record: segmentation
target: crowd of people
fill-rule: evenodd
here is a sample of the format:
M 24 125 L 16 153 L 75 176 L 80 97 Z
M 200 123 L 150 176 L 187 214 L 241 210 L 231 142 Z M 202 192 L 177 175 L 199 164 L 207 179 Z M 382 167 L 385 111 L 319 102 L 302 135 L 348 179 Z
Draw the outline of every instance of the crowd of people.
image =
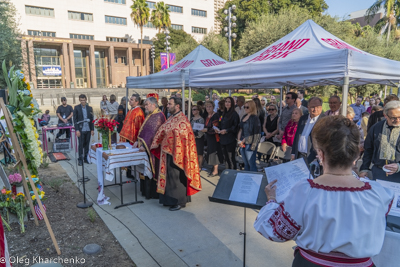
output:
M 178 92 L 169 99 L 163 97 L 159 103 L 158 95 L 148 95 L 144 101 L 136 93 L 129 98 L 129 110 L 126 114 L 126 99 L 122 99 L 120 106 L 114 96 L 110 95 L 110 102 L 105 95 L 101 102 L 102 112 L 119 121 L 120 141 L 128 142 L 149 156 L 153 177 L 141 177 L 141 192 L 147 198 L 159 198 L 159 202 L 173 211 L 183 208 L 191 201 L 191 196 L 201 190 L 200 172 L 204 162 L 211 166 L 209 177 L 218 176 L 218 166 L 223 163 L 227 169 L 238 169 L 237 154 L 242 156 L 245 171 L 257 172 L 257 151 L 261 142 L 270 142 L 291 155 L 287 160 L 303 159 L 308 166 L 316 161 L 320 168 L 318 173 L 312 173 L 315 179 L 300 182 L 293 187 L 284 203 L 276 203 L 276 181 L 269 183 L 265 190 L 268 202 L 260 212 L 254 225 L 256 230 L 268 239 L 280 242 L 294 239 L 297 244 L 293 266 L 318 266 L 322 263 L 332 267 L 339 260 L 343 266 L 374 266 L 370 257 L 378 254 L 383 244 L 386 217 L 394 196 L 373 179 L 400 182 L 400 101 L 396 95 L 388 95 L 382 104 L 378 97 L 357 97 L 357 102 L 346 107 L 346 116 L 341 115 L 342 102 L 339 96 L 334 95 L 329 98 L 329 110 L 323 112 L 323 100 L 315 96 L 305 100 L 305 91 L 299 90 L 295 92 L 287 92 L 283 102 L 277 102 L 275 96 L 261 97 L 256 94 L 247 100 L 243 96 L 220 98 L 216 93 L 191 106 L 185 102 L 186 112 L 182 112 L 182 97 Z M 86 160 L 90 134 L 93 135 L 92 110 L 86 105 L 86 96 L 82 95 L 78 98 L 82 102 L 73 109 L 64 101 L 57 114 L 61 122 L 68 122 L 73 117 L 78 136 L 83 135 L 83 144 L 79 143 L 79 161 Z M 355 163 L 362 158 L 362 165 L 358 170 Z M 333 217 L 337 223 L 330 223 Z M 128 177 L 133 175 L 128 171 Z

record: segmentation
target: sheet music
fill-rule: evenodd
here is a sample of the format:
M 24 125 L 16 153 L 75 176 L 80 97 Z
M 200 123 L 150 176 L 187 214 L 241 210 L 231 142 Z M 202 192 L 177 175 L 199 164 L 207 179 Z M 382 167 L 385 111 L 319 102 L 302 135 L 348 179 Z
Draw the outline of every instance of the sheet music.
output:
M 198 123 L 194 123 L 193 127 L 191 128 L 194 130 L 199 130 L 200 131 L 204 129 L 204 124 Z
M 272 182 L 276 179 L 277 180 L 276 187 L 277 187 L 276 194 L 276 198 L 277 202 L 282 202 L 287 196 L 291 188 L 298 182 L 304 179 L 308 179 L 310 177 L 310 173 L 303 159 L 302 158 L 275 166 L 265 168 L 265 172 L 267 177 L 268 183 Z
M 234 201 L 253 204 L 257 203 L 258 194 L 260 189 L 261 183 L 263 176 L 262 174 L 240 173 L 238 173 L 230 195 L 229 200 Z
M 389 212 L 389 215 L 400 217 L 400 183 L 390 182 L 382 180 L 377 179 L 376 181 L 384 187 L 389 189 L 394 192 L 394 196 L 393 203 Z

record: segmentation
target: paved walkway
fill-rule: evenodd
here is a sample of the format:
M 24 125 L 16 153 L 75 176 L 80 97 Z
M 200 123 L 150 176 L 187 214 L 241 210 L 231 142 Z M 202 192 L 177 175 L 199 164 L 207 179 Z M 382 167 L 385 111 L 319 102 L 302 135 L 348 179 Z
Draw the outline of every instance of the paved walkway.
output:
M 212 195 L 219 178 L 218 177 L 208 178 L 206 172 L 201 171 L 203 190 L 192 197 L 192 202 L 188 204 L 186 208 L 172 212 L 158 203 L 158 200 L 147 200 L 142 197 L 138 187 L 138 199 L 145 203 L 114 209 L 114 207 L 120 204 L 120 186 L 105 187 L 105 194 L 110 197 L 111 205 L 98 206 L 96 202 L 97 196 L 97 176 L 95 164 L 85 165 L 85 175 L 91 179 L 85 186 L 89 197 L 94 203 L 94 208 L 135 263 L 140 267 L 163 266 L 167 267 L 192 266 L 243 266 L 243 236 L 238 234 L 244 229 L 244 208 L 209 202 L 208 197 Z M 269 241 L 256 232 L 253 227 L 253 223 L 257 215 L 257 210 L 247 209 L 246 223 L 247 233 L 246 266 L 268 266 L 272 267 L 291 266 L 293 258 L 293 250 L 294 242 L 276 243 Z M 76 171 L 78 167 L 73 157 L 69 162 L 59 162 L 73 181 L 77 181 Z M 134 201 L 134 182 L 123 186 L 125 202 Z M 123 173 L 124 181 L 128 178 Z M 81 166 L 78 173 L 81 174 Z

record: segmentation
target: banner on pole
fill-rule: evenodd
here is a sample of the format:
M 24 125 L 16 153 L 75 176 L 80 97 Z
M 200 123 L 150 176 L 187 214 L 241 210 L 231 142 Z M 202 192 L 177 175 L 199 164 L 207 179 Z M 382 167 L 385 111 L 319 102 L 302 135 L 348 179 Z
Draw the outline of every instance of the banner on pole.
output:
M 164 70 L 168 68 L 167 55 L 167 53 L 160 53 L 161 63 L 161 70 Z M 170 67 L 173 66 L 176 62 L 176 54 L 174 53 L 169 53 L 169 62 Z

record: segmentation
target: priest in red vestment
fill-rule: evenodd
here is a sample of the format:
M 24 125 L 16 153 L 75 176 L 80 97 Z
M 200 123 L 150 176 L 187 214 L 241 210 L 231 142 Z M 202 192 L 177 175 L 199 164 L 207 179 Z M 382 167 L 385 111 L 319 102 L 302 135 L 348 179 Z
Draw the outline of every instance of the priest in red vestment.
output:
M 182 102 L 180 98 L 172 97 L 168 103 L 168 108 L 171 115 L 165 123 L 158 129 L 151 146 L 151 151 L 156 157 L 160 159 L 160 163 L 157 187 L 157 192 L 160 193 L 160 203 L 166 206 L 170 206 L 170 211 L 175 211 L 185 207 L 187 202 L 190 202 L 190 196 L 198 192 L 202 189 L 201 184 L 195 138 L 189 121 L 185 115 L 181 112 Z
M 134 147 L 138 146 L 141 151 L 146 151 L 147 155 L 148 155 L 153 175 L 153 179 L 149 179 L 148 177 L 141 176 L 140 187 L 143 197 L 144 195 L 147 199 L 152 198 L 159 198 L 159 194 L 157 192 L 157 180 L 159 168 L 159 159 L 154 156 L 150 151 L 150 147 L 157 132 L 161 125 L 165 123 L 166 119 L 163 113 L 158 107 L 157 97 L 149 97 L 149 94 L 148 97 L 145 101 L 145 108 L 147 116 L 139 132 L 138 141 L 134 145 Z M 157 148 L 158 152 L 161 149 Z
M 129 142 L 133 145 L 137 140 L 138 134 L 141 127 L 144 121 L 145 117 L 143 112 L 139 105 L 141 100 L 139 95 L 137 94 L 133 94 L 129 100 L 129 104 L 132 108 L 131 109 L 127 114 L 123 123 L 123 126 L 120 133 L 120 141 L 123 142 Z

